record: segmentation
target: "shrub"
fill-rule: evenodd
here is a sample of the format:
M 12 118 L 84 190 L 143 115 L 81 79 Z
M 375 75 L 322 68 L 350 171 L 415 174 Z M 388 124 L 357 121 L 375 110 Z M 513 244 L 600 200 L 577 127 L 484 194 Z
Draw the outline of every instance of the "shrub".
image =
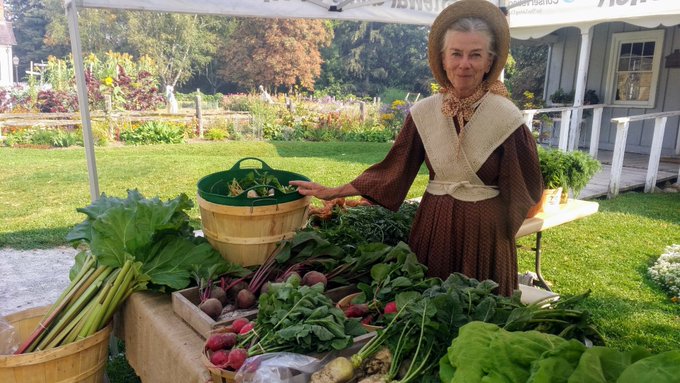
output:
M 136 145 L 158 144 L 162 143 L 171 144 L 182 143 L 185 137 L 184 126 L 177 124 L 172 124 L 154 121 L 149 121 L 137 127 L 124 128 L 120 133 L 120 140 L 127 144 Z
M 649 275 L 654 282 L 658 284 L 671 295 L 671 300 L 676 303 L 680 302 L 680 244 L 675 244 L 665 248 L 665 253 L 660 256 L 654 264 L 648 270 Z
M 204 134 L 204 138 L 211 141 L 221 141 L 226 140 L 229 136 L 229 135 L 228 131 L 223 129 L 217 128 L 212 128 L 205 132 Z

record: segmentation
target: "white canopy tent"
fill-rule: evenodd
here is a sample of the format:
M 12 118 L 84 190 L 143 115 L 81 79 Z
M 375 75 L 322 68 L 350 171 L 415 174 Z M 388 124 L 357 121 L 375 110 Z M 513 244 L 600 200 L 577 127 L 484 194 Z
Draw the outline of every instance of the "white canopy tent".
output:
M 199 2 L 186 0 L 65 0 L 66 11 L 76 72 L 76 81 L 83 128 L 83 135 L 88 167 L 91 200 L 99 198 L 99 189 L 85 79 L 80 35 L 78 25 L 78 10 L 85 8 L 116 9 L 248 17 L 332 19 L 430 25 L 440 11 L 458 0 L 234 0 L 203 0 Z M 582 40 L 575 93 L 575 107 L 582 104 L 590 50 L 590 29 L 596 24 L 613 21 L 621 21 L 649 28 L 661 25 L 680 25 L 680 0 L 487 0 L 508 10 L 511 33 L 514 38 L 525 39 L 541 37 L 563 27 L 578 27 L 582 34 Z

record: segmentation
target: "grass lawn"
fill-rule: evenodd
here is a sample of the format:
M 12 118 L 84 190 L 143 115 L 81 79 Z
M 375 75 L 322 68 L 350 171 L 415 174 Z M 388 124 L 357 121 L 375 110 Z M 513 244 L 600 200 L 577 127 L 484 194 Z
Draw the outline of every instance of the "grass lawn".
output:
M 591 312 L 610 345 L 622 349 L 641 346 L 657 352 L 680 347 L 680 305 L 671 303 L 666 294 L 653 284 L 646 274 L 647 269 L 669 245 L 680 242 L 680 194 L 652 194 L 628 193 L 611 200 L 600 200 L 600 213 L 547 231 L 543 235 L 543 274 L 557 293 L 571 296 L 590 289 L 593 293 L 584 306 Z M 371 164 L 382 159 L 391 144 L 367 143 L 230 142 L 95 149 L 101 191 L 109 195 L 124 196 L 126 189 L 137 188 L 147 197 L 172 198 L 183 192 L 195 200 L 196 182 L 203 176 L 229 168 L 242 157 L 258 157 L 273 167 L 303 174 L 320 183 L 335 185 L 349 181 Z M 90 204 L 87 167 L 83 148 L 57 149 L 52 150 L 0 148 L 0 248 L 7 246 L 21 249 L 50 247 L 64 244 L 64 235 L 85 217 L 75 209 Z M 533 269 L 533 235 L 519 239 L 519 268 L 521 272 Z M 421 195 L 425 187 L 426 175 L 423 171 L 411 189 L 409 198 Z M 190 212 L 196 228 L 200 228 L 198 207 Z

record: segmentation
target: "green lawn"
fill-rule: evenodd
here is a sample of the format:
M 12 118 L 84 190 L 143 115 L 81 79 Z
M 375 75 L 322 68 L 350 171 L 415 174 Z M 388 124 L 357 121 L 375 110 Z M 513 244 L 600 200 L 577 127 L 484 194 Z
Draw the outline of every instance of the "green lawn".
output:
M 600 213 L 547 231 L 543 235 L 543 273 L 558 294 L 572 295 L 591 289 L 593 294 L 584 307 L 590 310 L 610 345 L 622 349 L 641 346 L 657 352 L 680 347 L 680 305 L 671 303 L 667 296 L 646 277 L 646 270 L 669 244 L 680 243 L 680 194 L 649 194 L 628 193 L 611 200 L 600 200 Z M 274 168 L 303 174 L 321 183 L 335 185 L 349 181 L 364 169 L 384 156 L 391 144 L 363 143 L 231 142 L 118 148 L 97 148 L 96 153 L 101 191 L 109 195 L 124 196 L 126 189 L 137 188 L 148 197 L 157 195 L 166 200 L 183 192 L 195 199 L 197 179 L 214 172 L 228 169 L 241 158 L 251 156 L 260 158 Z M 64 244 L 64 235 L 85 217 L 75 210 L 90 203 L 87 168 L 83 148 L 58 149 L 52 150 L 0 148 L 0 247 L 41 248 Z M 533 270 L 533 235 L 519 239 L 520 271 Z M 421 173 L 408 197 L 420 196 L 425 187 L 426 174 Z M 190 212 L 196 227 L 200 228 L 198 207 Z

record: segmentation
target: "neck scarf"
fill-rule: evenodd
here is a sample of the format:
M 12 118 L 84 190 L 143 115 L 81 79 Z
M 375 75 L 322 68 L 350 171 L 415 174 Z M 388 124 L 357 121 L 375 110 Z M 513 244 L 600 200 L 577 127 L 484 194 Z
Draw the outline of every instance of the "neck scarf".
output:
M 501 81 L 497 80 L 490 81 L 486 80 L 479 85 L 471 96 L 461 99 L 455 95 L 452 86 L 446 86 L 439 91 L 444 94 L 443 104 L 441 110 L 444 115 L 448 117 L 457 117 L 461 131 L 464 125 L 464 121 L 469 121 L 484 95 L 489 92 L 506 97 L 509 95 L 507 89 Z

